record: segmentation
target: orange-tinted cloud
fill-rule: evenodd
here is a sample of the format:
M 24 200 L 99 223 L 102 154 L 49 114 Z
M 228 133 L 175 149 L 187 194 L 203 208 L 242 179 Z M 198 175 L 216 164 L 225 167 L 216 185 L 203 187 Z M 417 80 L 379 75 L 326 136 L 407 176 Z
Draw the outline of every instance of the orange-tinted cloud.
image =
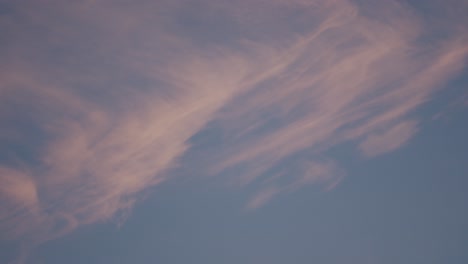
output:
M 258 208 L 278 194 L 293 191 L 307 184 L 318 183 L 326 189 L 333 188 L 345 174 L 345 169 L 326 152 L 346 141 L 360 141 L 358 149 L 369 157 L 392 151 L 405 144 L 416 131 L 417 118 L 407 116 L 443 87 L 443 83 L 463 69 L 468 50 L 467 38 L 458 31 L 450 31 L 444 39 L 436 39 L 430 47 L 420 40 L 431 34 L 423 18 L 405 5 L 390 1 L 372 6 L 345 0 L 333 1 L 198 1 L 196 6 L 188 1 L 138 1 L 130 6 L 112 1 L 78 1 L 69 5 L 54 0 L 41 3 L 23 1 L 13 6 L 15 13 L 4 15 L 0 23 L 9 38 L 0 54 L 5 58 L 0 64 L 0 125 L 8 128 L 0 133 L 0 144 L 6 148 L 0 159 L 0 217 L 11 238 L 39 242 L 65 234 L 80 225 L 111 219 L 117 212 L 129 210 L 143 191 L 170 178 L 172 168 L 196 161 L 198 171 L 213 175 L 235 168 L 242 168 L 234 181 L 238 185 L 257 184 L 260 190 L 248 204 L 248 208 Z M 208 123 L 222 135 L 220 142 L 193 147 L 191 138 L 206 129 Z M 193 154 L 197 156 L 181 165 L 181 156 Z

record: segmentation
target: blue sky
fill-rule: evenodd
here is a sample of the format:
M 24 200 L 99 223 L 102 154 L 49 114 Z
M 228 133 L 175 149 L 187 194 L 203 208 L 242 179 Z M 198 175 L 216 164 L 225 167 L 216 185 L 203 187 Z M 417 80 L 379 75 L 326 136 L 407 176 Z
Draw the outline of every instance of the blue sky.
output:
M 468 259 L 468 198 L 467 83 L 468 35 L 466 29 L 468 6 L 464 1 L 324 1 L 255 1 L 164 1 L 24 1 L 0 1 L 0 70 L 0 262 L 16 264 L 83 263 L 364 263 L 466 263 Z

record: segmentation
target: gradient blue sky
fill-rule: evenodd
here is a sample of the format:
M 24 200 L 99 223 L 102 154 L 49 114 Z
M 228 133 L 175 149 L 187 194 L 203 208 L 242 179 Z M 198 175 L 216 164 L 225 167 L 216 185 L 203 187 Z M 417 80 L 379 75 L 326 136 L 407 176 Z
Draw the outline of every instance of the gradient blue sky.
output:
M 371 264 L 468 263 L 468 64 L 468 2 L 461 0 L 433 1 L 391 0 L 386 1 L 350 0 L 248 0 L 232 1 L 186 0 L 130 1 L 92 0 L 70 1 L 46 0 L 0 0 L 0 207 L 0 264 L 106 263 L 219 263 L 274 264 L 278 263 Z

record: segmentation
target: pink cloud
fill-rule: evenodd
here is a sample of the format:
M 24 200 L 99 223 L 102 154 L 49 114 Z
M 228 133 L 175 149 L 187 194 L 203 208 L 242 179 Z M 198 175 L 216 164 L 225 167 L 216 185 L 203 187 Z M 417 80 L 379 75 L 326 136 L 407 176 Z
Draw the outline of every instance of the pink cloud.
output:
M 275 196 L 279 193 L 279 190 L 275 188 L 271 187 L 266 189 L 261 190 L 248 202 L 247 207 L 249 209 L 256 209 L 262 206 L 266 203 L 268 202 Z
M 430 30 L 418 15 L 397 2 L 385 2 L 370 6 L 361 6 L 352 1 L 239 1 L 200 1 L 201 11 L 192 14 L 185 1 L 144 1 L 128 6 L 109 1 L 81 1 L 69 5 L 58 1 L 22 4 L 15 7 L 26 19 L 20 23 L 7 16 L 0 24 L 11 34 L 0 69 L 0 122 L 9 128 L 0 132 L 0 142 L 15 142 L 37 154 L 34 161 L 6 162 L 0 166 L 0 219 L 4 220 L 12 238 L 25 237 L 35 243 L 66 234 L 78 226 L 111 219 L 119 212 L 127 212 L 148 188 L 175 177 L 170 169 L 181 165 L 181 156 L 197 150 L 191 146 L 191 138 L 210 124 L 222 134 L 222 143 L 204 150 L 191 160 L 200 174 L 217 175 L 233 168 L 243 168 L 233 181 L 237 185 L 256 184 L 261 188 L 246 205 L 250 209 L 257 208 L 281 193 L 287 193 L 309 184 L 318 184 L 325 189 L 332 189 L 346 173 L 339 162 L 327 156 L 327 150 L 344 142 L 361 140 L 359 148 L 368 158 L 395 150 L 409 141 L 416 131 L 417 119 L 406 121 L 408 114 L 430 99 L 446 81 L 464 68 L 468 49 L 467 39 L 456 33 L 430 47 L 421 45 L 418 40 Z M 196 30 L 181 22 L 184 15 L 190 15 L 202 25 L 219 26 L 219 31 L 197 28 L 202 33 L 191 35 L 185 31 Z M 39 133 L 38 144 L 26 144 L 29 132 L 16 123 L 25 117 Z M 37 39 L 31 46 L 30 38 Z
M 381 133 L 377 133 L 369 135 L 359 146 L 364 155 L 370 157 L 378 155 L 395 150 L 405 144 L 417 131 L 416 122 L 412 121 L 404 121 L 387 129 Z

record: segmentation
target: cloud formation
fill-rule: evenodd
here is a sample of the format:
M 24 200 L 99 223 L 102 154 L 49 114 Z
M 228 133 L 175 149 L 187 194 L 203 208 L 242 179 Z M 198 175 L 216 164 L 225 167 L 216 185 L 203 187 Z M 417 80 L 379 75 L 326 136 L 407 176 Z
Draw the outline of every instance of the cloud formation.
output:
M 110 1 L 77 1 L 72 3 L 50 0 L 42 2 L 18 1 L 0 16 L 0 26 L 7 36 L 1 43 L 0 82 L 0 135 L 0 229 L 10 238 L 37 243 L 60 236 L 81 225 L 110 219 L 118 212 L 129 210 L 143 191 L 172 177 L 170 169 L 179 166 L 208 175 L 237 174 L 231 181 L 238 185 L 257 184 L 260 190 L 246 206 L 253 209 L 261 206 L 277 194 L 293 191 L 304 185 L 314 183 L 329 189 L 338 183 L 346 171 L 327 152 L 345 141 L 356 143 L 363 157 L 371 157 L 395 150 L 406 143 L 417 131 L 418 118 L 409 114 L 443 88 L 445 82 L 464 69 L 468 48 L 467 32 L 445 25 L 433 33 L 423 15 L 398 0 L 369 5 L 362 1 L 216 1 L 140 1 L 129 3 Z M 196 142 L 195 137 L 212 132 L 220 136 Z M 441 36 L 428 46 L 423 39 Z

